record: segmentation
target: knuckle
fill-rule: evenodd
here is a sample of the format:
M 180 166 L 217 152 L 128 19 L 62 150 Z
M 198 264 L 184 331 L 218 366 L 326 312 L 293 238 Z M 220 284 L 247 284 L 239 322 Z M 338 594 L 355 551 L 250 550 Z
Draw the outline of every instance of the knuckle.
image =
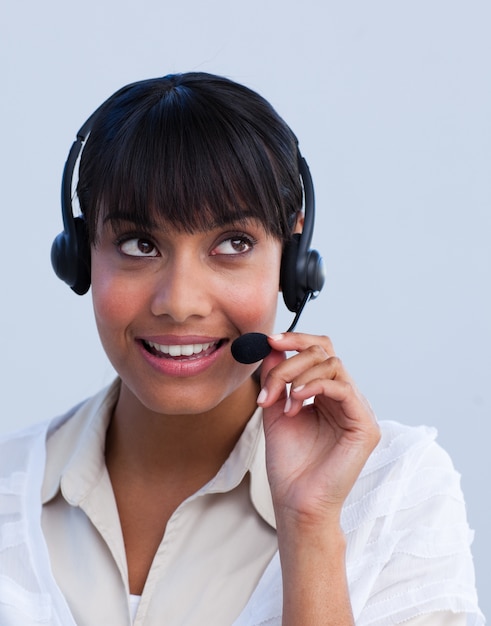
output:
M 329 336 L 325 335 L 320 335 L 319 338 L 324 348 L 329 354 L 333 354 L 334 353 L 333 344 Z
M 330 365 L 334 367 L 338 372 L 343 366 L 342 362 L 340 358 L 336 356 L 331 356 L 330 358 L 329 356 L 329 361 Z
M 285 382 L 284 378 L 281 373 L 281 369 L 277 366 L 270 370 L 267 376 L 266 382 L 268 383 L 272 383 L 273 385 L 279 383 L 283 383 Z
M 308 351 L 317 363 L 325 360 L 330 357 L 329 356 L 325 349 L 322 345 L 318 344 L 314 344 L 308 348 Z
M 348 397 L 353 394 L 354 390 L 352 385 L 350 382 L 346 381 L 339 381 L 339 383 L 342 389 L 345 396 L 346 397 Z

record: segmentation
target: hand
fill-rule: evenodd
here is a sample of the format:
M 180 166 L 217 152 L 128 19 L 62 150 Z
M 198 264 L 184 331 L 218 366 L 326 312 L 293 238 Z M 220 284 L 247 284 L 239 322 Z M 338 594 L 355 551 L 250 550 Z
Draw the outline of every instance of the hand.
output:
M 367 459 L 381 437 L 375 416 L 368 402 L 357 389 L 334 350 L 329 338 L 297 333 L 286 333 L 267 338 L 273 350 L 263 361 L 261 372 L 262 389 L 258 397 L 258 403 L 264 410 L 267 467 L 276 515 L 295 522 L 324 523 L 327 519 L 338 523 L 342 506 Z M 287 359 L 284 351 L 297 351 L 295 355 Z M 290 396 L 287 391 L 287 384 L 291 384 Z M 304 404 L 311 397 L 314 402 Z

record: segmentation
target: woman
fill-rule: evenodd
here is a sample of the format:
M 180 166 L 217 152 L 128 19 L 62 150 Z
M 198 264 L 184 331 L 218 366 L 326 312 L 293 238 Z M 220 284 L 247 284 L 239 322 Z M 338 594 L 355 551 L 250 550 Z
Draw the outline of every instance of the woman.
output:
M 91 287 L 100 340 L 119 377 L 111 386 L 55 421 L 6 440 L 1 451 L 5 515 L 1 528 L 6 538 L 1 567 L 0 624 L 237 625 L 452 624 L 483 624 L 476 602 L 465 509 L 454 469 L 428 428 L 412 429 L 391 422 L 379 425 L 327 338 L 292 332 L 272 336 L 279 290 L 285 291 L 290 308 L 298 312 L 315 288 L 306 287 L 302 303 L 290 291 L 296 270 L 298 235 L 303 230 L 302 185 L 308 194 L 308 181 L 293 133 L 265 100 L 245 87 L 216 76 L 193 73 L 134 83 L 109 98 L 81 129 L 64 176 L 64 232 L 54 243 L 53 260 L 57 273 L 79 294 Z M 269 352 L 259 364 L 238 362 L 230 347 L 239 336 L 256 331 L 266 335 Z M 72 219 L 70 199 L 73 164 L 90 130 L 81 158 L 77 191 L 84 218 Z

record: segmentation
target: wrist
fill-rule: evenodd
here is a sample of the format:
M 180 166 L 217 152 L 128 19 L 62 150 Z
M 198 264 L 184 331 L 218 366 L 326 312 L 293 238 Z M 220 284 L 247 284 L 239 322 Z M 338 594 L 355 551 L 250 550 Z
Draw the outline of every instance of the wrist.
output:
M 321 526 L 310 524 L 298 524 L 294 527 L 288 523 L 278 527 L 278 540 L 283 579 L 283 599 L 284 605 L 283 626 L 306 624 L 314 626 L 347 625 L 352 626 L 353 622 L 346 573 L 346 539 L 339 523 L 325 524 Z
M 277 522 L 277 533 L 280 552 L 291 554 L 296 560 L 304 557 L 308 560 L 312 558 L 322 560 L 329 557 L 330 561 L 334 559 L 343 563 L 346 549 L 346 539 L 338 518 L 335 517 L 331 519 L 315 520 L 282 519 Z
M 302 511 L 278 505 L 274 503 L 277 531 L 278 533 L 299 534 L 307 536 L 313 536 L 326 533 L 330 535 L 343 534 L 340 522 L 342 506 L 334 505 L 309 511 Z

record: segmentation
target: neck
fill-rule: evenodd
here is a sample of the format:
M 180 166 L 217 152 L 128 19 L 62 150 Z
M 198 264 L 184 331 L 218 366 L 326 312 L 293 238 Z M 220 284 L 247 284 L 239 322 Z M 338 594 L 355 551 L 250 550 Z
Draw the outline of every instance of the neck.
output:
M 216 407 L 203 413 L 188 415 L 171 415 L 156 413 L 143 406 L 123 383 L 107 435 L 106 446 L 106 461 L 109 471 L 127 474 L 132 480 L 139 479 L 156 483 L 169 479 L 193 483 L 192 488 L 198 488 L 213 477 L 226 460 L 239 438 L 247 422 L 257 407 L 256 400 L 258 389 L 257 383 L 251 378 Z

